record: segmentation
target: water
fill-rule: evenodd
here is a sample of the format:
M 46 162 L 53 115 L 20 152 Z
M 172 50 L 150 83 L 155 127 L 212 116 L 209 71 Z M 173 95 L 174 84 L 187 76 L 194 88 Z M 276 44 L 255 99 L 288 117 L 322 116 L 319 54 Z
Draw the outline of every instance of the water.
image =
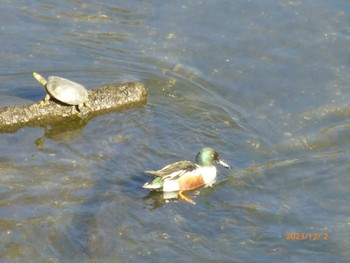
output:
M 24 128 L 13 134 L 0 134 L 0 262 L 162 262 L 170 260 L 176 262 L 348 262 L 349 254 L 349 161 L 348 143 L 350 110 L 348 42 L 350 29 L 348 23 L 350 6 L 347 1 L 166 1 L 126 1 L 118 3 L 86 1 L 4 1 L 0 5 L 1 35 L 0 102 L 39 101 L 46 93 L 32 77 L 32 71 L 69 78 L 90 88 L 103 84 L 127 81 L 142 81 L 149 92 L 148 105 L 98 117 L 87 123 L 67 124 L 66 130 L 60 127 Z M 183 159 L 194 160 L 196 153 L 204 146 L 213 146 L 225 161 L 234 166 L 233 170 L 220 169 L 218 181 L 214 187 L 192 195 L 197 204 L 193 205 L 180 201 L 163 201 L 162 195 L 150 193 L 140 186 L 152 178 L 142 172 Z M 287 240 L 293 235 L 294 239 L 310 233 L 317 234 L 320 240 Z

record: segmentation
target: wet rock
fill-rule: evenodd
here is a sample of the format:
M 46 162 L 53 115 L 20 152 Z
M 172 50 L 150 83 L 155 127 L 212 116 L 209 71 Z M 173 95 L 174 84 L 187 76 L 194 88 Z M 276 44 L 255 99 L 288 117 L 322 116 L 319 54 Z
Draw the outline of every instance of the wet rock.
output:
M 89 100 L 88 102 L 91 107 L 82 107 L 80 111 L 72 106 L 67 105 L 55 100 L 49 100 L 48 104 L 44 105 L 40 101 L 35 103 L 10 106 L 0 109 L 0 132 L 15 132 L 20 128 L 26 126 L 44 126 L 51 124 L 62 122 L 63 120 L 67 121 L 80 119 L 84 119 L 88 120 L 99 115 L 111 112 L 120 111 L 124 109 L 141 106 L 145 104 L 147 100 L 147 92 L 143 84 L 138 82 L 128 82 L 128 83 L 105 85 L 94 89 L 89 92 Z

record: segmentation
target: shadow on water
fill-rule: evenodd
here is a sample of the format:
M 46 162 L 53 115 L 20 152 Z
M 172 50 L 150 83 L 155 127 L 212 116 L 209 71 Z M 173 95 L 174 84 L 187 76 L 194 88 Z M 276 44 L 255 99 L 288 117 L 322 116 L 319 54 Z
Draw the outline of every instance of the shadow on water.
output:
M 87 119 L 81 119 L 78 121 L 65 121 L 58 123 L 50 125 L 45 126 L 44 129 L 45 132 L 44 135 L 36 140 L 35 143 L 38 148 L 43 148 L 45 143 L 46 139 L 50 139 L 61 142 L 68 142 L 72 141 L 77 138 L 81 135 L 83 131 L 85 126 L 87 125 L 88 121 Z
M 116 248 L 116 244 L 117 232 L 116 227 L 119 221 L 122 221 L 127 212 L 121 213 L 111 220 L 111 217 L 105 216 L 113 210 L 117 210 L 114 206 L 110 207 L 110 200 L 116 199 L 116 195 L 112 192 L 112 184 L 106 182 L 103 176 L 98 176 L 93 187 L 85 195 L 90 196 L 73 211 L 73 216 L 68 224 L 58 225 L 50 234 L 49 239 L 51 243 L 50 250 L 59 258 L 67 262 L 82 262 L 87 259 L 102 259 L 109 256 Z M 119 207 L 118 211 L 123 211 Z
M 107 212 L 103 209 L 103 203 L 106 202 L 107 196 L 102 196 L 98 197 L 94 196 L 81 205 L 80 210 L 76 211 L 69 225 L 64 229 L 59 230 L 57 229 L 50 233 L 50 239 L 52 243 L 51 248 L 58 257 L 68 261 L 69 262 L 76 262 L 76 260 L 103 258 L 108 257 L 116 248 L 117 231 L 110 231 L 111 229 L 115 229 L 116 223 L 115 221 L 111 221 L 108 217 L 101 216 L 99 215 Z M 91 206 L 90 202 L 97 203 L 94 207 Z M 97 184 L 95 188 L 99 188 Z M 100 203 L 102 207 L 98 207 Z
M 170 202 L 176 202 L 178 201 L 183 202 L 188 202 L 184 200 L 183 200 L 179 197 L 177 192 L 174 192 L 164 193 L 160 191 L 150 191 L 147 195 L 142 198 L 143 202 L 145 202 L 150 211 L 161 207 Z M 202 189 L 195 189 L 197 190 L 187 191 L 184 194 L 189 198 L 193 200 L 193 196 L 199 195 Z

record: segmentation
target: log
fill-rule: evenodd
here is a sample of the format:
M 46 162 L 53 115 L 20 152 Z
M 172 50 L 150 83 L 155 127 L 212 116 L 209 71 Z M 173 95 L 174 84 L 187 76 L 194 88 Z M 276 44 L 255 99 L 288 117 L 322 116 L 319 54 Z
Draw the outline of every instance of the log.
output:
M 129 108 L 138 107 L 144 105 L 147 101 L 147 92 L 143 84 L 139 82 L 128 82 L 128 83 L 104 85 L 96 88 L 89 91 L 89 98 L 88 102 L 91 107 L 81 107 L 81 112 L 76 108 L 71 108 L 75 106 L 67 105 L 51 98 L 45 106 L 40 101 L 35 103 L 10 106 L 0 109 L 0 132 L 15 132 L 19 129 L 26 126 L 37 127 L 45 127 L 48 125 L 53 125 L 65 121 L 74 121 L 83 119 L 87 121 L 99 115 L 123 110 Z

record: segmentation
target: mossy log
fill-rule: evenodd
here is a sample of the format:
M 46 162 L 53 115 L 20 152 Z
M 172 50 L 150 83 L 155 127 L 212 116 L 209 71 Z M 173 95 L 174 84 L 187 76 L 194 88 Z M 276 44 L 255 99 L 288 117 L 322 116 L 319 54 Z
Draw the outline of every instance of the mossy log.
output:
M 72 106 L 67 105 L 55 100 L 51 99 L 45 105 L 41 103 L 41 101 L 31 104 L 27 104 L 10 106 L 0 109 L 0 132 L 15 132 L 20 128 L 25 126 L 44 127 L 50 124 L 56 124 L 63 121 L 67 121 L 79 119 L 89 119 L 105 113 L 118 111 L 129 108 L 141 106 L 145 104 L 147 100 L 147 92 L 143 84 L 138 82 L 129 82 L 127 83 L 106 85 L 92 89 L 89 93 L 89 98 L 88 102 L 90 107 L 83 106 L 80 111 Z

